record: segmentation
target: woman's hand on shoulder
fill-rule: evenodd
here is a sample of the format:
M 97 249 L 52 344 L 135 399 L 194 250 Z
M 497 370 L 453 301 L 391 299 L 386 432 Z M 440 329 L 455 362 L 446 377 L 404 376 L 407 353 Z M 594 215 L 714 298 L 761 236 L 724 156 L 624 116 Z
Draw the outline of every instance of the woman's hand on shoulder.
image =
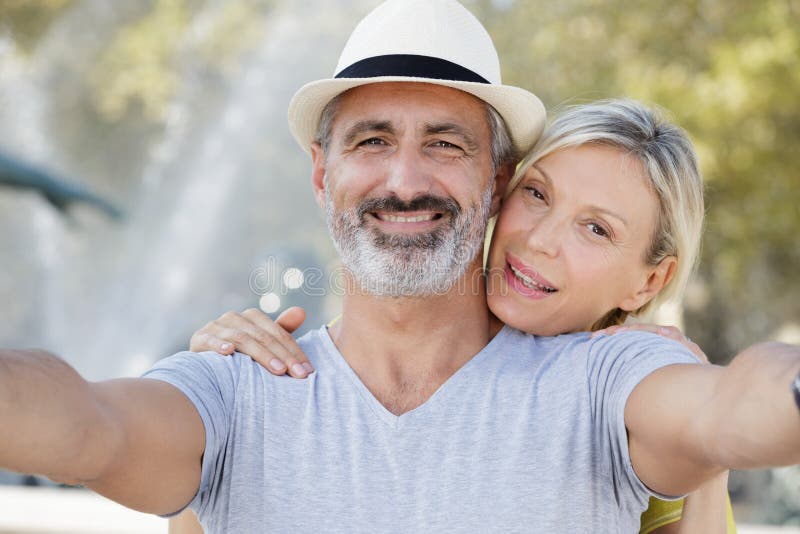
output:
M 217 319 L 210 322 L 192 335 L 190 342 L 190 350 L 194 352 L 215 351 L 225 356 L 237 351 L 248 355 L 274 375 L 288 374 L 295 378 L 305 378 L 315 370 L 291 334 L 305 321 L 305 311 L 299 307 L 291 307 L 286 310 L 274 321 L 260 310 L 253 308 L 241 312 L 227 312 Z
M 674 326 L 665 326 L 650 324 L 627 324 L 613 326 L 593 332 L 592 337 L 602 334 L 609 335 L 627 331 L 646 331 L 672 339 L 682 344 L 705 363 L 710 363 L 707 357 L 700 347 L 684 334 L 681 330 Z

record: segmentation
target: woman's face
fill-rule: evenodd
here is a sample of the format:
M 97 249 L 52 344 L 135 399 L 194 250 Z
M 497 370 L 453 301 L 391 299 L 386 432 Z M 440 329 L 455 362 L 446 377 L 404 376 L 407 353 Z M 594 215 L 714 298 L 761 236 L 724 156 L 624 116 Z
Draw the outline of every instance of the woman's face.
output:
M 646 182 L 639 161 L 614 148 L 596 145 L 584 145 L 555 152 L 535 163 L 504 202 L 494 231 L 488 262 L 488 304 L 493 313 L 506 324 L 533 334 L 550 335 L 587 330 L 608 312 L 617 308 L 633 311 L 644 304 L 661 288 L 657 281 L 658 269 L 645 264 L 644 258 L 653 234 L 658 212 L 657 197 Z

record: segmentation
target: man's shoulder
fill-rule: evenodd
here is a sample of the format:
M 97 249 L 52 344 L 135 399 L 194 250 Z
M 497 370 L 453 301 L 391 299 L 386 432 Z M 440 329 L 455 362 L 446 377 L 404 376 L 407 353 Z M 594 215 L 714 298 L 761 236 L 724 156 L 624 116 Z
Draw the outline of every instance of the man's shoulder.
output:
M 540 360 L 548 354 L 556 354 L 563 355 L 569 353 L 578 353 L 585 354 L 590 348 L 590 334 L 585 332 L 552 336 L 540 336 L 523 332 L 510 327 L 506 326 L 487 347 L 488 350 L 495 350 L 516 358 L 525 357 Z
M 505 326 L 475 359 L 482 372 L 490 372 L 494 370 L 506 381 L 530 381 L 531 373 L 535 373 L 540 378 L 551 377 L 561 374 L 573 375 L 576 367 L 584 366 L 588 352 L 588 334 L 574 334 L 551 337 L 533 335 Z
M 620 358 L 628 360 L 642 357 L 675 359 L 677 363 L 696 363 L 700 361 L 693 355 L 689 349 L 677 341 L 651 332 L 631 330 L 617 333 L 611 335 L 601 334 L 589 338 L 588 350 L 593 358 Z

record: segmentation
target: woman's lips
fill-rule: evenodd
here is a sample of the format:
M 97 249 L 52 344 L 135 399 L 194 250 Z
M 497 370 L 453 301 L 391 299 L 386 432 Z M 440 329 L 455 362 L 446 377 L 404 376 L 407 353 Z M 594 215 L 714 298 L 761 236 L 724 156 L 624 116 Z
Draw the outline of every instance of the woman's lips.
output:
M 554 285 L 537 272 L 509 253 L 506 258 L 505 276 L 508 284 L 512 289 L 524 296 L 536 299 L 541 299 L 554 294 L 557 290 Z

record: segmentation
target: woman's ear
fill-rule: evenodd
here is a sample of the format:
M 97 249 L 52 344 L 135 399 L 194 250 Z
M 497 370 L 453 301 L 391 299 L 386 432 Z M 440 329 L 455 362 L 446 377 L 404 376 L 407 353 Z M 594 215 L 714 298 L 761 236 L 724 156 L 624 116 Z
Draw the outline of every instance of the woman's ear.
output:
M 312 185 L 317 202 L 320 207 L 324 209 L 325 205 L 325 190 L 326 168 L 325 154 L 321 146 L 317 141 L 311 144 L 312 170 Z
M 677 267 L 677 258 L 674 256 L 668 256 L 663 259 L 655 266 L 650 269 L 644 283 L 635 293 L 624 300 L 618 307 L 628 312 L 633 312 L 639 309 L 655 297 L 669 282 L 675 274 Z
M 516 166 L 515 162 L 500 166 L 495 176 L 495 184 L 494 193 L 492 199 L 492 203 L 490 216 L 494 216 L 498 214 L 509 182 L 514 173 Z

